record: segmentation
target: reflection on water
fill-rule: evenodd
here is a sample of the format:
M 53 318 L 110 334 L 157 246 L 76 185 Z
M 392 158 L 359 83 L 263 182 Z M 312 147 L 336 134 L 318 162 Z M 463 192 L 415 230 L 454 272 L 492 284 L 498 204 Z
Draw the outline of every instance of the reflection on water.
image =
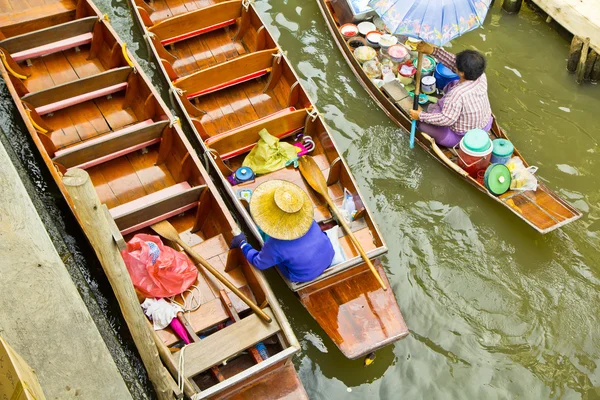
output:
M 301 77 L 304 85 L 331 127 L 375 215 L 390 250 L 383 260 L 412 336 L 377 352 L 376 363 L 364 368 L 362 360 L 348 361 L 273 273 L 268 275 L 304 349 L 295 363 L 311 398 L 391 398 L 426 399 L 472 398 L 483 399 L 600 398 L 600 311 L 600 236 L 600 178 L 596 172 L 599 162 L 597 130 L 600 123 L 600 88 L 595 85 L 578 86 L 564 68 L 569 44 L 524 6 L 519 16 L 503 16 L 497 3 L 487 20 L 486 27 L 454 43 L 453 51 L 471 47 L 487 54 L 490 98 L 498 119 L 529 162 L 540 167 L 540 178 L 585 213 L 581 219 L 559 231 L 542 236 L 457 177 L 420 149 L 409 150 L 407 137 L 368 98 L 347 67 L 331 39 L 315 0 L 262 0 L 255 3 Z M 152 77 L 157 77 L 155 65 L 145 62 L 147 47 L 132 23 L 124 1 L 99 0 L 98 7 L 109 14 L 112 23 Z M 165 86 L 156 78 L 167 101 Z

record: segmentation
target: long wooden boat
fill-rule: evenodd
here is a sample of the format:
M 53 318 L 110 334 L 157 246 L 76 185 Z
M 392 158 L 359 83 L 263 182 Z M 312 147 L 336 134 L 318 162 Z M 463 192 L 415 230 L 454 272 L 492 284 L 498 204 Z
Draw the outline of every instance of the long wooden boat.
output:
M 154 0 L 150 5 L 141 0 L 131 0 L 139 22 L 145 30 L 150 47 L 172 89 L 172 96 L 191 126 L 228 194 L 258 240 L 262 241 L 259 231 L 247 209 L 247 203 L 237 195 L 240 189 L 252 190 L 267 180 L 281 179 L 296 183 L 306 191 L 314 204 L 315 218 L 322 226 L 336 224 L 325 202 L 304 181 L 299 171 L 292 166 L 258 177 L 254 182 L 233 186 L 226 177 L 242 165 L 243 160 L 259 139 L 258 133 L 263 129 L 283 141 L 292 142 L 297 135 L 311 137 L 316 145 L 311 155 L 327 178 L 329 193 L 336 203 L 341 206 L 345 189 L 351 193 L 358 213 L 350 226 L 370 258 L 375 259 L 386 252 L 387 248 L 350 171 L 337 148 L 332 137 L 300 83 L 294 71 L 263 23 L 251 2 L 238 0 L 222 1 L 201 1 L 185 0 L 174 3 L 163 0 Z M 383 291 L 345 234 L 341 230 L 340 241 L 346 255 L 346 261 L 331 267 L 314 281 L 302 283 L 285 282 L 297 294 L 304 306 L 345 355 L 353 360 L 406 336 L 408 332 L 392 290 Z M 375 265 L 389 287 L 387 278 L 380 262 L 376 260 Z
M 86 169 L 99 197 L 126 241 L 138 233 L 154 234 L 149 225 L 166 220 L 173 225 L 185 241 L 271 316 L 273 322 L 265 323 L 234 294 L 208 275 L 199 274 L 193 293 L 186 293 L 186 298 L 193 295 L 200 306 L 186 315 L 193 331 L 202 338 L 186 346 L 184 366 L 189 383 L 186 396 L 197 398 L 260 398 L 271 399 L 308 398 L 290 360 L 300 347 L 279 304 L 262 273 L 249 265 L 237 250 L 228 249 L 235 222 L 179 125 L 145 75 L 111 27 L 89 0 L 48 1 L 37 6 L 15 0 L 0 3 L 1 61 L 0 71 L 29 132 L 67 201 L 73 206 L 61 178 L 70 168 Z M 158 332 L 160 339 L 172 352 L 168 365 L 175 366 L 182 355 L 180 339 L 169 328 Z M 268 357 L 253 358 L 254 351 L 246 352 L 260 342 L 266 346 Z
M 452 150 L 435 146 L 418 131 L 415 142 L 423 149 L 475 187 L 511 211 L 539 232 L 543 234 L 551 231 L 581 217 L 581 212 L 569 204 L 540 181 L 536 191 L 509 191 L 498 197 L 489 192 L 483 184 L 473 178 L 456 163 L 457 155 Z M 316 0 L 321 10 L 330 31 L 336 43 L 357 79 L 371 97 L 390 118 L 408 134 L 410 130 L 411 120 L 408 112 L 412 107 L 412 99 L 404 89 L 398 84 L 385 86 L 380 89 L 370 80 L 353 54 L 340 31 L 341 24 L 352 22 L 352 17 L 345 4 L 346 0 Z M 491 139 L 507 137 L 494 117 L 494 121 L 490 135 Z M 514 155 L 520 157 L 527 167 L 527 162 L 515 147 Z

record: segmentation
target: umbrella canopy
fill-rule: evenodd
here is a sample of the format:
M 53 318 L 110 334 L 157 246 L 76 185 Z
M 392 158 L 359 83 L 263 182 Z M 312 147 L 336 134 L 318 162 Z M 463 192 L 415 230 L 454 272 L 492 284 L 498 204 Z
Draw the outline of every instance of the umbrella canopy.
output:
M 467 32 L 472 30 L 482 25 L 492 0 L 370 0 L 369 4 L 380 17 L 392 34 L 408 36 L 416 38 L 438 46 L 443 45 Z

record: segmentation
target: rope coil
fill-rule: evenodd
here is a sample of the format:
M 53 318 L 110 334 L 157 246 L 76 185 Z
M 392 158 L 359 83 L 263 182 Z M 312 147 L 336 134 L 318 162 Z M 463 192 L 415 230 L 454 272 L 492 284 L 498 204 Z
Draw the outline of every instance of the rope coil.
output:
M 242 5 L 247 12 L 251 4 L 254 4 L 254 0 L 242 0 Z
M 312 109 L 307 109 L 307 113 L 310 118 L 311 118 L 313 122 L 317 119 L 320 114 L 316 108 L 310 108 Z

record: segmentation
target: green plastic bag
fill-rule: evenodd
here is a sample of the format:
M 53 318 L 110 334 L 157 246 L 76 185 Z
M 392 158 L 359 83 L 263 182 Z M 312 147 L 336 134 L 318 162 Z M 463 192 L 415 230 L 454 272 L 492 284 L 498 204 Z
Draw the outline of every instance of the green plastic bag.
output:
M 276 171 L 285 167 L 288 161 L 297 157 L 297 152 L 301 149 L 286 142 L 280 142 L 279 139 L 269 134 L 266 129 L 262 129 L 259 133 L 260 138 L 256 145 L 245 158 L 242 165 L 251 168 L 256 175 L 265 174 Z

